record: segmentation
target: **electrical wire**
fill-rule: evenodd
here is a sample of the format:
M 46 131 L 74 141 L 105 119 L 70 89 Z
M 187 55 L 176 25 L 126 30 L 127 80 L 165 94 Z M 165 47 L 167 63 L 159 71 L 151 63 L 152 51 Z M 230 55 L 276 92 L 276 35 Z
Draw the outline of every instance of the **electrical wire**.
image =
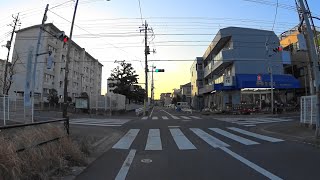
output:
M 143 18 L 142 13 L 141 4 L 140 0 L 138 0 L 140 13 L 141 19 L 142 25 L 143 23 Z
M 278 0 L 276 0 L 276 5 L 275 12 L 274 19 L 272 27 L 272 31 L 273 31 L 275 24 L 278 12 L 279 3 Z

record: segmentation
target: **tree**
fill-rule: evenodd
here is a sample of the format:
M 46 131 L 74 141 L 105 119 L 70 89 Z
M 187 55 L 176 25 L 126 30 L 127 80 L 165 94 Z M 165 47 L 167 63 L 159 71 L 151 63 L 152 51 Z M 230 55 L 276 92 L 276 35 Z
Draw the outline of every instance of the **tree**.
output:
M 113 92 L 116 93 L 124 95 L 129 99 L 129 101 L 130 103 L 130 100 L 134 100 L 136 96 L 131 90 L 131 87 L 134 86 L 133 90 L 134 92 L 135 88 L 134 83 L 135 85 L 138 81 L 138 76 L 133 68 L 131 63 L 127 63 L 124 61 L 120 63 L 120 66 L 118 66 L 114 69 L 113 69 L 111 73 L 111 77 L 108 79 L 115 81 L 115 87 L 116 87 Z M 140 91 L 141 93 L 141 90 L 137 90 Z
M 10 91 L 11 86 L 13 83 L 13 77 L 16 73 L 16 71 L 15 66 L 18 61 L 20 61 L 20 58 L 18 53 L 14 53 L 16 54 L 14 58 L 13 57 L 11 64 L 9 61 L 7 64 L 7 76 L 6 81 L 4 81 L 4 77 L 0 77 L 0 81 L 3 86 L 4 86 L 3 89 L 0 90 L 3 91 L 4 94 L 8 95 L 9 89 Z
M 59 99 L 57 90 L 55 89 L 50 89 L 49 92 L 49 96 L 48 94 L 47 100 L 48 100 L 50 104 L 55 105 L 59 103 Z
M 135 85 L 133 87 L 133 91 L 131 92 L 132 94 L 132 100 L 134 100 L 136 102 L 144 102 L 145 94 L 146 93 L 145 88 L 144 90 L 141 86 Z

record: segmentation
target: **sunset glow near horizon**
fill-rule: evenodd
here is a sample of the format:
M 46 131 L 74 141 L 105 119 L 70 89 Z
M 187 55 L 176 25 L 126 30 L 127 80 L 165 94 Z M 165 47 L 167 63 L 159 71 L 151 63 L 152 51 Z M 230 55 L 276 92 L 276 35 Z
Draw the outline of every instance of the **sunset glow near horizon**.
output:
M 151 50 L 156 49 L 156 53 L 151 53 L 148 57 L 148 66 L 154 65 L 159 69 L 165 69 L 165 72 L 154 72 L 155 99 L 159 99 L 161 93 L 172 92 L 173 89 L 189 82 L 191 77 L 190 68 L 196 57 L 201 57 L 220 28 L 235 26 L 271 30 L 273 25 L 275 6 L 250 2 L 242 0 L 230 0 L 230 3 L 219 3 L 219 1 L 206 0 L 192 1 L 176 1 L 164 0 L 160 2 L 141 0 L 142 20 L 140 12 L 138 0 L 113 0 L 109 1 L 97 0 L 80 0 L 75 21 L 73 40 L 103 64 L 102 93 L 106 93 L 107 80 L 110 76 L 112 69 L 119 65 L 114 60 L 124 60 L 131 63 L 139 76 L 139 83 L 144 83 L 144 32 L 140 33 L 140 28 L 146 19 L 155 36 L 150 31 L 148 41 Z M 4 45 L 11 38 L 9 33 L 12 28 L 8 26 L 13 20 L 12 15 L 16 16 L 20 12 L 21 29 L 27 27 L 41 23 L 42 18 L 46 4 L 49 4 L 48 18 L 46 23 L 52 23 L 69 36 L 70 22 L 72 18 L 75 1 L 59 0 L 32 0 L 28 1 L 18 0 L 9 1 L 1 0 L 0 37 L 0 45 Z M 293 8 L 285 8 L 281 5 L 278 9 L 274 30 L 277 35 L 296 26 L 299 22 L 298 15 Z M 314 15 L 319 17 L 320 7 L 315 0 L 308 0 L 309 4 Z M 7 49 L 1 46 L 0 51 L 0 59 L 6 59 Z M 278 2 L 295 7 L 294 1 L 280 1 Z M 149 73 L 149 97 L 151 94 L 150 90 L 151 80 L 151 73 Z M 319 21 L 315 24 L 320 26 Z

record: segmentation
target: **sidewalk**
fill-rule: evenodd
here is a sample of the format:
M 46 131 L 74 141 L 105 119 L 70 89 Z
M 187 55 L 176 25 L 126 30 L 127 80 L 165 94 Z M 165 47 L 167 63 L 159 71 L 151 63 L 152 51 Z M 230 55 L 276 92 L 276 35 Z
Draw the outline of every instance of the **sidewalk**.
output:
M 320 138 L 315 138 L 315 129 L 310 128 L 300 124 L 301 123 L 297 121 L 293 121 L 291 122 L 281 123 L 265 125 L 266 126 L 261 126 L 252 128 L 252 130 L 258 131 L 269 134 L 273 134 L 284 139 L 309 144 L 317 147 L 320 148 Z

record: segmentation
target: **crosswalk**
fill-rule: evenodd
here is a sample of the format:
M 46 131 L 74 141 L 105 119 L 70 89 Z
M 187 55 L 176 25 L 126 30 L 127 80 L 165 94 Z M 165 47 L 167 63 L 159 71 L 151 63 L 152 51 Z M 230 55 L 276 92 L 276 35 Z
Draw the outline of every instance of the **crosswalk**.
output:
M 239 125 L 248 127 L 252 127 L 256 126 L 260 124 L 274 123 L 278 123 L 285 122 L 293 121 L 293 119 L 287 118 L 270 118 L 266 117 L 262 118 L 252 118 L 248 117 L 248 118 L 243 117 L 239 118 L 215 118 L 217 117 L 213 118 L 216 119 L 220 121 L 223 121 L 236 124 Z
M 111 127 L 117 127 L 121 126 L 126 123 L 130 121 L 130 119 L 103 119 L 85 118 L 79 118 L 77 119 L 70 119 L 69 123 L 72 124 L 77 125 L 90 126 L 94 126 Z
M 183 119 L 181 120 L 193 120 L 191 119 L 197 120 L 202 119 L 201 117 L 193 116 L 176 116 L 173 115 L 169 116 L 154 116 L 150 117 L 146 116 L 142 117 L 141 120 L 168 120 L 172 119 L 177 120 Z
M 203 129 L 197 128 L 182 129 L 178 127 L 174 127 L 166 129 L 131 129 L 111 148 L 116 149 L 141 149 L 141 144 L 145 148 L 141 150 L 147 151 L 162 150 L 166 148 L 171 147 L 169 142 L 174 142 L 174 147 L 176 147 L 180 150 L 195 150 L 201 147 L 201 143 L 195 139 L 200 139 L 206 143 L 214 148 L 229 147 L 234 143 L 247 146 L 256 145 L 267 142 L 275 143 L 284 141 L 284 140 L 252 132 L 238 128 L 234 127 L 228 127 L 224 129 L 218 128 L 207 128 Z M 164 144 L 161 143 L 168 142 Z M 168 139 L 171 138 L 172 140 Z

